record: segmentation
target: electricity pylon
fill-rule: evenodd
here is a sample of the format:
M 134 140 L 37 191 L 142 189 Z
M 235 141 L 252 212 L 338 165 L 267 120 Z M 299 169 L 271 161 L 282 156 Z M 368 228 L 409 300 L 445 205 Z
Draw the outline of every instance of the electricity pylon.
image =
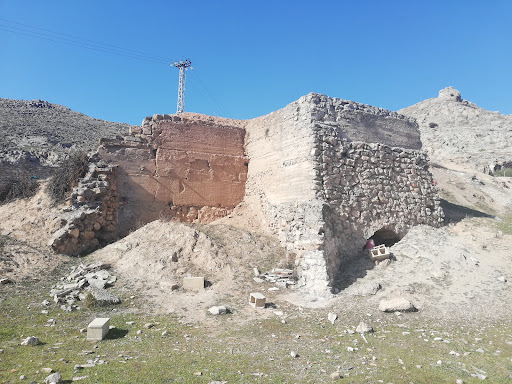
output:
M 170 65 L 179 69 L 179 87 L 178 91 L 177 112 L 175 113 L 179 114 L 185 111 L 185 72 L 188 68 L 193 69 L 191 66 L 191 62 L 188 58 L 184 61 L 175 62 L 175 61 Z

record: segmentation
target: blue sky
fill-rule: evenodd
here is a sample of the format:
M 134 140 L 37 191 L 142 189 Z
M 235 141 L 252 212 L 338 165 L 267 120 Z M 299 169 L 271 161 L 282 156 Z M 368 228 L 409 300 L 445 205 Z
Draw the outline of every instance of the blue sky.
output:
M 316 92 L 390 109 L 396 110 L 435 96 L 440 89 L 450 85 L 460 90 L 462 97 L 488 109 L 512 115 L 512 1 L 411 1 L 250 1 L 95 1 L 62 1 L 0 0 L 0 98 L 41 99 L 64 105 L 96 118 L 139 124 L 147 114 L 176 112 L 178 70 L 168 66 L 169 61 L 190 58 L 194 70 L 187 73 L 186 111 L 243 119 L 260 116 L 278 109 L 310 92 Z

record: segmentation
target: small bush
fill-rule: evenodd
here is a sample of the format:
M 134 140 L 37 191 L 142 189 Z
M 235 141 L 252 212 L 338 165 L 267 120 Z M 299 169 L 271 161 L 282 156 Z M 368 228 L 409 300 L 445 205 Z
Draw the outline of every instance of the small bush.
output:
M 66 160 L 65 164 L 56 171 L 48 186 L 48 192 L 49 194 L 55 202 L 62 202 L 65 198 L 67 193 L 71 191 L 73 187 L 77 185 L 80 178 L 81 178 L 86 174 L 88 167 L 88 155 L 84 152 L 81 151 L 70 154 L 69 158 Z
M 98 306 L 97 303 L 97 302 L 93 295 L 89 292 L 88 292 L 82 302 L 82 306 L 87 309 L 92 309 Z
M 38 186 L 37 181 L 26 174 L 21 174 L 14 177 L 10 177 L 6 180 L 0 185 L 0 203 L 7 202 L 17 199 L 22 198 L 27 198 L 31 197 L 36 193 Z
M 495 177 L 512 177 L 512 168 L 504 167 L 500 169 L 495 171 L 493 174 Z

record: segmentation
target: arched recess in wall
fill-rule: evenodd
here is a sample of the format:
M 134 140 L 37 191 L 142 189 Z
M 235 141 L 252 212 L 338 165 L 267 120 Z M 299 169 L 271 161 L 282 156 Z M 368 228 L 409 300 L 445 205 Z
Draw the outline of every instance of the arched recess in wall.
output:
M 385 246 L 390 247 L 402 239 L 392 228 L 388 227 L 383 227 L 378 230 L 374 232 L 374 234 L 368 239 L 373 239 L 376 246 L 384 244 Z

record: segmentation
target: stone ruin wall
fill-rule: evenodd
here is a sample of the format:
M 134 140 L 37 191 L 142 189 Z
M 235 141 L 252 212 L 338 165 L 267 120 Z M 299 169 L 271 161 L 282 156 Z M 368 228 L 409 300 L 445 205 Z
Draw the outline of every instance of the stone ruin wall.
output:
M 80 255 L 94 250 L 116 239 L 118 234 L 118 217 L 119 197 L 115 177 L 115 170 L 99 159 L 98 153 L 89 157 L 89 167 L 87 172 L 73 191 L 70 197 L 70 205 L 66 207 L 61 217 L 61 228 L 53 235 L 48 244 L 58 252 L 69 255 Z
M 421 146 L 417 124 L 404 116 L 378 108 L 316 94 L 310 94 L 284 108 L 261 118 L 249 121 L 247 127 L 247 152 L 251 160 L 247 184 L 247 195 L 257 196 L 271 228 L 295 259 L 302 286 L 314 292 L 325 292 L 327 287 L 334 285 L 339 271 L 343 264 L 360 255 L 367 238 L 381 228 L 392 230 L 401 238 L 411 226 L 421 223 L 437 226 L 441 225 L 443 215 L 425 155 L 417 151 Z
M 100 157 L 107 162 L 118 165 L 116 175 L 120 201 L 119 216 L 119 234 L 124 235 L 137 226 L 157 219 L 163 215 L 183 221 L 207 223 L 228 214 L 244 198 L 248 164 L 244 146 L 245 131 L 242 123 L 235 120 L 216 118 L 200 115 L 186 113 L 178 115 L 155 115 L 144 120 L 141 127 L 132 128 L 128 136 L 112 140 L 102 139 L 99 151 Z
M 164 214 L 181 221 L 194 222 L 209 222 L 228 213 L 244 198 L 258 204 L 266 219 L 266 223 L 287 250 L 289 258 L 294 260 L 301 286 L 311 292 L 326 293 L 329 287 L 335 288 L 336 279 L 345 264 L 359 256 L 367 238 L 380 229 L 389 229 L 402 238 L 411 226 L 418 224 L 441 225 L 443 218 L 438 195 L 428 168 L 428 158 L 418 150 L 421 146 L 417 124 L 404 116 L 378 108 L 316 94 L 309 94 L 280 110 L 256 119 L 239 121 L 192 114 L 158 115 L 145 119 L 141 127 L 132 129 L 128 136 L 111 140 L 102 140 L 98 155 L 101 161 L 115 166 L 107 175 L 101 171 L 98 180 L 109 184 L 89 184 L 94 194 L 73 192 L 73 206 L 80 206 L 81 212 L 71 212 L 53 244 L 63 250 L 65 244 L 72 244 L 67 251 L 92 247 L 118 234 L 124 236 L 138 221 L 149 222 Z M 91 204 L 98 198 L 107 204 L 94 208 Z

